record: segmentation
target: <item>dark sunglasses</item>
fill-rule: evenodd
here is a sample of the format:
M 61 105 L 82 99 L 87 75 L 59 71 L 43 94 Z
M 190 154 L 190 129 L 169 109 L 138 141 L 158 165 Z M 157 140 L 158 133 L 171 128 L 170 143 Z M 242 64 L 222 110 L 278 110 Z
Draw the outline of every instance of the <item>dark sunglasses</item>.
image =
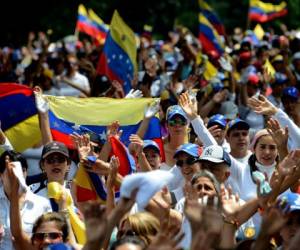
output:
M 63 234 L 59 232 L 50 232 L 48 233 L 34 233 L 32 237 L 33 240 L 38 241 L 42 241 L 46 238 L 50 239 L 51 240 L 56 240 L 60 238 L 62 238 L 62 236 Z
M 186 161 L 181 160 L 177 160 L 176 165 L 179 167 L 183 167 L 184 164 L 189 165 L 193 165 L 196 161 L 197 163 L 198 159 L 193 157 L 190 157 L 186 159 Z
M 67 158 L 63 156 L 59 156 L 53 157 L 50 156 L 50 157 L 45 158 L 45 162 L 48 164 L 60 163 L 64 163 L 67 159 Z
M 172 120 L 168 121 L 168 124 L 172 127 L 177 125 L 184 126 L 188 123 L 187 122 L 186 120 L 180 120 L 182 119 L 178 120 Z

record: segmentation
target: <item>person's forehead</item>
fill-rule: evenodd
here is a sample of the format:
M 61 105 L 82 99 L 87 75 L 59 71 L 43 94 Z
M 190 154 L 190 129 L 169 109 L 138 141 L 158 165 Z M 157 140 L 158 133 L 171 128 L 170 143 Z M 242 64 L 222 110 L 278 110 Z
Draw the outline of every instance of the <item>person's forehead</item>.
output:
M 235 127 L 237 128 L 232 128 L 229 133 L 229 135 L 233 134 L 236 133 L 234 134 L 239 133 L 247 133 L 248 135 L 249 131 L 249 130 L 243 128 Z
M 61 232 L 61 231 L 56 222 L 54 221 L 45 221 L 37 228 L 37 232 Z

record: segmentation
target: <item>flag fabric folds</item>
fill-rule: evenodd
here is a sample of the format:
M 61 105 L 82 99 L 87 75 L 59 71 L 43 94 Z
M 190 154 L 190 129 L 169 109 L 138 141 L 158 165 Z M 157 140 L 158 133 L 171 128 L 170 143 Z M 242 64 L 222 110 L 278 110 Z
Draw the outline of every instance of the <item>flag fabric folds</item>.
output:
M 201 0 L 199 0 L 199 3 L 200 11 L 212 25 L 218 33 L 220 35 L 225 36 L 225 28 L 223 24 L 220 20 L 216 13 L 214 11 L 205 1 Z
M 282 1 L 278 4 L 276 4 L 259 0 L 250 0 L 249 14 L 249 18 L 251 21 L 255 21 L 261 23 L 267 22 L 272 20 L 283 16 L 287 14 L 288 10 L 287 9 L 287 3 L 284 1 Z
M 39 130 L 38 121 L 37 110 L 35 104 L 35 98 L 32 89 L 26 86 L 15 83 L 0 83 L 0 105 L 1 109 L 0 116 L 1 125 L 2 129 L 7 137 L 9 139 L 15 150 L 21 152 L 30 147 L 38 143 L 41 139 L 40 128 Z
M 199 39 L 202 45 L 204 53 L 214 51 L 220 56 L 223 54 L 224 50 L 224 45 L 222 41 L 220 36 L 213 26 L 205 16 L 201 13 L 199 15 Z
M 131 82 L 135 73 L 137 69 L 136 56 L 137 58 L 137 49 L 135 35 L 134 33 L 126 23 L 121 18 L 117 11 L 115 11 L 110 25 L 110 30 L 107 36 L 107 38 L 97 66 L 97 73 L 101 75 L 106 75 L 111 81 L 116 80 L 120 82 L 123 86 L 124 91 L 127 95 L 131 88 Z
M 144 115 L 144 108 L 156 100 L 151 98 L 128 99 L 92 98 L 81 99 L 72 97 L 58 97 L 48 96 L 50 107 L 49 115 L 50 127 L 54 140 L 64 142 L 69 148 L 73 146 L 69 136 L 72 132 L 84 133 L 88 130 L 93 132 L 98 135 L 100 140 L 106 141 L 106 127 L 114 121 L 118 120 L 123 131 L 121 140 L 125 145 L 129 143 L 129 135 L 136 133 Z M 82 167 L 80 167 L 75 180 L 77 193 L 77 200 L 82 201 L 98 199 L 101 201 L 106 201 L 106 190 L 103 179 L 93 173 L 88 172 Z M 135 164 L 133 159 L 129 154 L 126 147 L 119 141 L 115 139 L 111 139 L 112 145 L 112 153 L 119 157 L 121 164 L 119 171 L 124 176 L 133 172 L 135 168 Z M 163 146 L 160 131 L 160 123 L 158 118 L 155 117 L 150 120 L 150 124 L 148 130 L 145 135 L 145 139 L 153 139 L 158 143 L 163 153 Z
M 86 9 L 84 5 L 80 4 L 78 8 L 78 17 L 76 25 L 76 30 L 87 34 L 93 38 L 100 44 L 103 44 L 105 41 L 107 33 L 109 29 L 109 26 L 105 24 L 101 18 L 100 18 L 93 10 L 89 9 L 88 13 Z

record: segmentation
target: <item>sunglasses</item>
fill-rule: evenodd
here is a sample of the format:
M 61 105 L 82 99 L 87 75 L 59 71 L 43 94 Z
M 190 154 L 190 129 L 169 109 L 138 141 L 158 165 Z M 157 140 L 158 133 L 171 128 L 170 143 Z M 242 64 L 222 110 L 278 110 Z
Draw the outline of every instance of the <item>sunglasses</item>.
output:
M 177 161 L 176 164 L 178 167 L 183 167 L 184 164 L 188 165 L 192 165 L 196 162 L 197 162 L 198 159 L 196 158 L 190 157 L 185 160 L 187 161 L 179 160 Z
M 168 121 L 168 124 L 172 127 L 177 125 L 184 126 L 188 123 L 187 122 L 186 120 L 180 120 L 182 119 L 178 120 L 172 120 Z
M 38 241 L 42 241 L 46 238 L 50 239 L 51 240 L 56 240 L 62 238 L 62 235 L 64 235 L 60 232 L 51 232 L 47 233 L 34 233 L 32 237 L 33 240 Z
M 46 163 L 49 164 L 60 163 L 64 163 L 67 159 L 66 157 L 62 156 L 58 156 L 54 157 L 47 157 L 45 160 Z

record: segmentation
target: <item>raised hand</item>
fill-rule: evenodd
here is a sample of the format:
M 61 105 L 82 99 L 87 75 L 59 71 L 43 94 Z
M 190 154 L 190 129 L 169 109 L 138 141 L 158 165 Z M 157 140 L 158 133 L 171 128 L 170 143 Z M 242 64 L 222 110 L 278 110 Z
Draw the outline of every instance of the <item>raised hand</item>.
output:
M 86 231 L 86 237 L 87 241 L 86 245 L 84 249 L 99 249 L 105 238 L 107 229 L 108 223 L 107 217 L 105 211 L 105 207 L 100 204 L 99 202 L 93 201 L 88 201 L 84 206 L 83 212 L 84 216 Z M 91 248 L 88 247 L 93 247 Z
M 144 143 L 142 139 L 137 135 L 136 134 L 132 134 L 129 138 L 130 142 L 130 145 L 128 147 L 131 154 L 136 155 L 137 155 L 142 152 Z
M 142 98 L 143 96 L 142 91 L 138 90 L 131 89 L 127 95 L 124 97 L 128 99 L 131 98 Z
M 149 119 L 153 117 L 158 113 L 160 106 L 160 100 L 158 99 L 159 100 L 155 100 L 155 102 L 151 104 L 146 107 L 144 113 L 144 117 L 147 119 Z
M 76 148 L 77 148 L 79 156 L 79 159 L 82 160 L 86 158 L 90 155 L 94 155 L 94 153 L 91 145 L 89 136 L 88 134 L 82 135 L 76 134 L 78 133 L 74 133 L 70 135 L 70 137 L 75 147 Z
M 179 96 L 179 98 L 178 102 L 181 107 L 184 111 L 190 120 L 192 120 L 196 118 L 197 116 L 197 109 L 196 111 L 195 106 L 190 99 L 188 93 L 186 92 Z
M 229 60 L 227 60 L 223 57 L 219 57 L 221 58 L 218 60 L 220 64 L 220 65 L 224 71 L 231 72 L 232 72 L 233 67 L 232 66 Z
M 216 103 L 220 103 L 224 101 L 225 101 L 226 97 L 227 99 L 228 94 L 228 90 L 224 89 L 224 90 L 218 92 L 214 94 L 213 98 L 212 100 Z
M 42 94 L 42 89 L 40 87 L 36 86 L 33 90 L 35 96 L 36 108 L 37 108 L 39 112 L 44 113 L 48 112 L 50 108 L 48 102 L 45 96 L 44 98 Z
M 288 141 L 289 134 L 288 133 L 288 127 L 282 128 L 281 128 L 279 123 L 276 119 L 270 118 L 267 123 L 267 129 L 269 133 L 270 134 L 277 145 L 279 147 L 284 146 L 282 145 L 287 145 Z
M 121 127 L 120 126 L 120 125 L 119 121 L 115 121 L 111 123 L 107 128 L 107 137 L 108 139 L 113 136 L 117 138 L 118 139 L 120 139 L 121 136 L 123 131 L 118 129 Z
M 110 167 L 108 176 L 107 180 L 106 185 L 108 189 L 112 189 L 113 190 L 114 188 L 117 175 L 120 164 L 118 157 L 112 156 L 111 159 L 110 163 Z
M 279 163 L 277 168 L 278 172 L 281 176 L 282 177 L 284 177 L 293 173 L 300 164 L 300 149 L 298 149 L 293 151 L 292 151 Z
M 188 78 L 183 81 L 184 86 L 185 84 L 186 89 L 193 89 L 197 83 L 198 77 L 199 76 L 194 75 L 190 75 Z
M 231 220 L 229 221 L 235 220 L 235 216 L 236 212 L 240 209 L 239 197 L 238 194 L 236 194 L 234 195 L 232 190 L 229 186 L 227 190 L 223 184 L 221 187 L 221 201 L 223 213 L 225 215 L 226 219 L 227 220 Z
M 252 109 L 258 114 L 271 116 L 276 114 L 278 110 L 267 98 L 262 95 L 259 95 L 259 98 L 252 97 L 248 99 L 248 106 Z

